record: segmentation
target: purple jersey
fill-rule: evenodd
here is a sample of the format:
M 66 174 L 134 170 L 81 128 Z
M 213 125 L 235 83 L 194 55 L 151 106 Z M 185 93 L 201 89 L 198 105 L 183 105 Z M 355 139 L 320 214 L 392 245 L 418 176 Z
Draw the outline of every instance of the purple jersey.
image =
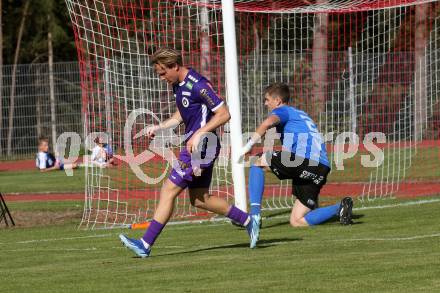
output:
M 223 105 L 223 100 L 218 97 L 213 90 L 208 80 L 191 68 L 182 82 L 174 86 L 173 89 L 176 100 L 177 107 L 185 125 L 186 143 L 194 133 L 202 127 L 212 118 L 214 111 Z M 208 162 L 202 163 L 193 158 L 191 154 L 187 152 L 186 147 L 181 151 L 178 160 L 178 166 L 174 166 L 169 178 L 175 184 L 183 188 L 201 188 L 209 187 L 215 160 L 219 154 L 220 146 L 218 138 L 215 148 L 211 148 L 204 144 L 201 153 L 201 159 L 210 158 Z M 204 171 L 199 176 L 194 175 L 194 163 Z
M 213 90 L 209 81 L 197 72 L 190 68 L 188 73 L 184 80 L 177 85 L 173 86 L 173 89 L 176 100 L 177 107 L 185 125 L 185 134 L 188 135 L 185 141 L 186 143 L 194 133 L 202 127 L 210 120 L 213 115 L 213 112 L 217 109 L 224 103 L 222 99 L 219 98 Z

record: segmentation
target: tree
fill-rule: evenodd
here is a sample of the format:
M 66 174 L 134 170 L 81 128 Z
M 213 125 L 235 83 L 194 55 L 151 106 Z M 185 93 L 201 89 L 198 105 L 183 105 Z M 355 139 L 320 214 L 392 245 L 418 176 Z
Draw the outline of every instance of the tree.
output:
M 329 17 L 327 13 L 321 13 L 316 15 L 314 33 L 312 53 L 312 83 L 313 87 L 312 94 L 312 99 L 315 106 L 315 120 L 319 118 L 319 113 L 324 113 L 325 111 L 327 80 L 327 69 L 328 37 L 328 31 Z M 318 0 L 316 4 L 323 4 L 327 3 L 327 0 Z
M 0 1 L 0 156 L 2 152 L 2 142 L 1 137 L 2 139 L 3 119 L 3 108 L 2 104 L 3 96 L 3 26 L 2 17 L 3 13 L 2 6 L 3 1 Z
M 427 117 L 427 95 L 426 88 L 427 90 L 426 61 L 425 49 L 427 42 L 428 34 L 427 21 L 429 4 L 421 4 L 416 6 L 415 11 L 415 35 L 414 39 L 415 43 L 414 58 L 415 68 L 414 77 L 415 75 L 414 85 L 415 89 L 414 102 L 414 140 L 420 140 L 423 138 L 423 130 Z
M 52 144 L 54 149 L 55 149 L 56 141 L 56 129 L 55 94 L 54 84 L 53 61 L 53 48 L 52 31 L 51 33 L 52 27 L 52 19 L 49 11 L 47 18 L 48 20 L 49 27 L 47 35 L 48 47 L 48 54 L 49 76 L 50 97 L 51 113 L 51 120 L 52 140 Z
M 12 152 L 14 135 L 18 122 L 15 111 L 21 102 L 18 98 L 19 92 L 17 73 L 17 64 L 47 62 L 49 53 L 49 44 L 52 44 L 53 61 L 71 61 L 77 58 L 74 42 L 73 32 L 64 0 L 41 0 L 37 1 L 23 0 L 2 0 L 0 21 L 2 25 L 0 33 L 0 64 L 13 64 L 10 84 L 6 90 L 3 83 L 2 72 L 0 72 L 0 88 L 4 89 L 0 93 L 0 137 L 4 142 L 0 141 L 0 152 L 4 150 L 10 156 Z M 39 103 L 45 97 L 39 97 Z M 44 135 L 39 128 L 38 133 Z M 7 118 L 3 124 L 3 117 Z M 7 94 L 9 99 L 2 95 Z M 51 42 L 47 39 L 51 36 Z
M 64 0 L 39 0 L 30 2 L 24 29 L 25 33 L 21 41 L 21 50 L 19 55 L 18 64 L 34 63 L 47 61 L 47 47 L 48 43 L 47 38 L 48 26 L 47 17 L 49 13 L 52 19 L 50 24 L 53 40 L 54 62 L 65 61 L 74 61 L 77 57 L 72 26 L 66 5 Z M 4 40 L 3 38 L 4 51 L 3 60 L 4 64 L 13 64 L 18 35 L 17 30 L 20 24 L 22 13 L 26 0 L 2 0 L 3 16 L 3 28 Z
M 10 156 L 11 154 L 12 143 L 13 127 L 14 114 L 15 102 L 15 96 L 16 74 L 18 61 L 20 50 L 21 40 L 22 40 L 25 23 L 29 7 L 30 1 L 31 0 L 27 0 L 24 5 L 23 12 L 20 25 L 19 27 L 17 41 L 16 48 L 14 56 L 14 60 L 12 73 L 11 92 L 10 96 L 9 115 L 8 125 L 7 148 L 7 155 Z

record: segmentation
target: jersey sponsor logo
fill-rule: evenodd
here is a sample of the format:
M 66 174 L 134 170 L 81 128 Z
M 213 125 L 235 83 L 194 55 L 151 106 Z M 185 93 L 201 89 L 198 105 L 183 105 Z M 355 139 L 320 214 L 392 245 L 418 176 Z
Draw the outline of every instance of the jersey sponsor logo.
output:
M 183 97 L 182 100 L 182 104 L 186 109 L 189 105 L 189 100 L 185 97 Z
M 187 96 L 191 96 L 191 92 L 182 91 L 182 95 Z
M 191 75 L 188 75 L 188 79 L 189 79 L 195 83 L 199 82 L 198 81 L 198 79 L 197 79 Z
M 200 90 L 200 96 L 203 97 L 208 104 L 208 105 L 213 106 L 215 106 L 215 104 L 211 97 L 209 95 L 207 89 L 204 88 Z
M 319 177 L 313 180 L 313 182 L 317 185 L 318 185 L 323 181 L 324 177 L 323 176 L 319 176 Z
M 193 83 L 189 82 L 188 81 L 185 85 L 185 87 L 189 89 L 190 90 L 192 90 L 193 86 Z
M 311 179 L 315 185 L 320 185 L 324 178 L 322 175 L 320 176 L 311 172 L 310 172 L 303 170 L 300 176 L 301 179 Z
M 316 174 L 309 172 L 305 170 L 303 172 L 302 170 L 302 174 L 301 172 L 300 178 L 305 179 L 314 179 L 318 176 Z

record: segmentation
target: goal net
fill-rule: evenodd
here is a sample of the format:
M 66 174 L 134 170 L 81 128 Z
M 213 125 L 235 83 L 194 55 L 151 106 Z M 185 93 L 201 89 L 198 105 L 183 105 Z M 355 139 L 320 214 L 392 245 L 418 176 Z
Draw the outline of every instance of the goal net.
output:
M 216 91 L 226 99 L 240 99 L 242 133 L 253 131 L 268 113 L 264 106 L 262 94 L 264 88 L 272 82 L 287 82 L 292 89 L 292 105 L 309 113 L 328 142 L 328 150 L 332 165 L 332 173 L 323 192 L 332 195 L 354 195 L 364 200 L 395 196 L 403 185 L 408 192 L 415 180 L 435 180 L 439 176 L 435 162 L 438 157 L 440 75 L 440 5 L 438 1 L 395 0 L 369 1 L 309 0 L 235 1 L 235 19 L 240 91 L 240 97 L 226 97 L 225 70 L 225 50 L 221 1 L 205 0 L 192 1 L 86 0 L 66 0 L 74 30 L 80 65 L 85 134 L 89 136 L 87 147 L 93 149 L 93 139 L 101 133 L 118 158 L 118 165 L 108 169 L 90 163 L 86 168 L 85 206 L 82 224 L 87 227 L 115 227 L 151 219 L 158 200 L 160 186 L 172 166 L 173 156 L 181 147 L 179 139 L 182 129 L 161 133 L 155 141 L 148 140 L 141 132 L 146 126 L 167 119 L 176 109 L 172 92 L 154 73 L 150 57 L 155 50 L 162 46 L 172 47 L 182 52 L 185 64 L 192 67 L 210 79 Z M 230 154 L 230 124 L 220 130 L 222 151 L 215 168 L 211 189 L 213 194 L 234 201 Z M 267 175 L 264 199 L 264 209 L 286 208 L 292 206 L 293 200 L 290 181 L 279 182 L 274 176 Z M 205 219 L 214 216 L 192 208 L 186 195 L 180 195 L 172 219 L 177 220 Z M 364 143 L 369 133 L 384 133 L 371 140 L 382 152 L 376 158 Z M 414 165 L 418 152 L 424 161 Z M 425 177 L 418 173 L 425 169 Z M 264 150 L 263 144 L 256 149 Z M 365 168 L 363 162 L 371 163 Z

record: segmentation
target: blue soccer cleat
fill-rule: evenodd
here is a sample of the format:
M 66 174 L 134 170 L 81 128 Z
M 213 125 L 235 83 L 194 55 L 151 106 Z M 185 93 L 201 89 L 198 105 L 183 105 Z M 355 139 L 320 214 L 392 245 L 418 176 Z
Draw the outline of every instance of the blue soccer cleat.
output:
M 128 248 L 133 251 L 136 255 L 142 258 L 145 258 L 149 256 L 151 251 L 151 248 L 147 249 L 141 240 L 129 238 L 122 234 L 120 234 L 119 237 L 124 246 Z
M 248 233 L 250 238 L 250 248 L 255 248 L 258 240 L 259 240 L 260 226 L 261 218 L 260 214 L 253 214 L 255 215 L 250 215 L 250 221 L 246 227 Z

